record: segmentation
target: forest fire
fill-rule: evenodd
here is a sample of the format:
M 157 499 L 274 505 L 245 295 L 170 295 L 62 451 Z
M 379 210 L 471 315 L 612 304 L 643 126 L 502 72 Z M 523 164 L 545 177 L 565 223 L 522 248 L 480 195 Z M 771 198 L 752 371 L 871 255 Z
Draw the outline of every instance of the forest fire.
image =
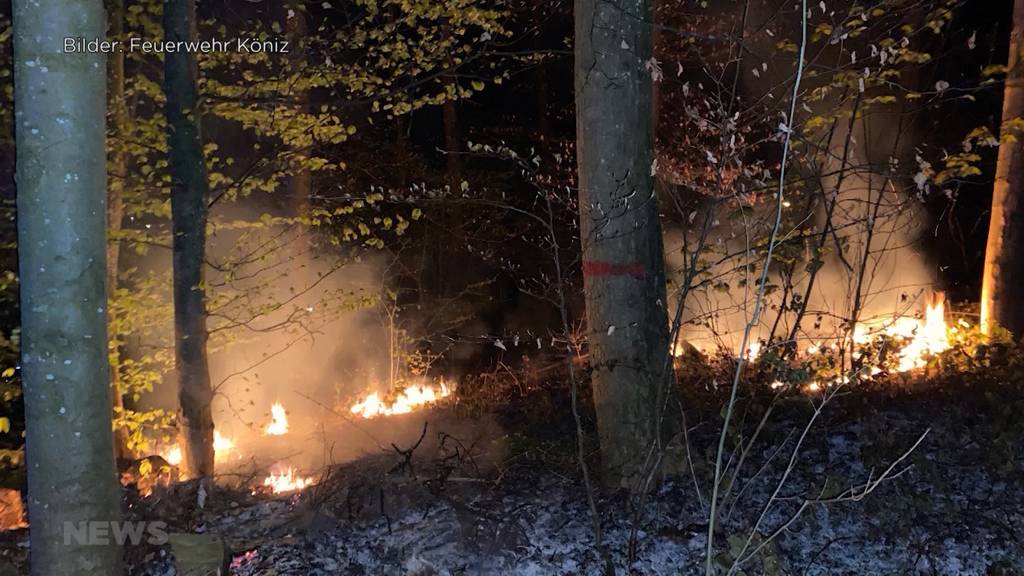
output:
M 271 409 L 272 421 L 265 429 L 265 434 L 270 435 L 278 436 L 286 434 L 289 430 L 289 426 L 286 412 L 283 406 L 279 403 L 275 403 Z
M 371 393 L 364 399 L 351 406 L 350 412 L 367 419 L 384 416 L 410 413 L 417 409 L 434 403 L 449 396 L 453 390 L 443 382 L 437 386 L 421 385 L 414 385 L 406 387 L 401 393 L 390 402 L 386 402 L 378 392 Z
M 313 478 L 300 476 L 294 468 L 289 466 L 285 469 L 280 469 L 272 472 L 263 480 L 263 487 L 268 488 L 275 494 L 284 494 L 301 490 L 315 484 Z
M 1024 575 L 1024 303 L 1024 0 L 567 1 L 405 0 L 203 2 L 199 0 L 16 0 L 0 3 L 0 556 L 0 576 L 94 574 L 604 574 L 885 574 L 950 571 L 967 576 Z

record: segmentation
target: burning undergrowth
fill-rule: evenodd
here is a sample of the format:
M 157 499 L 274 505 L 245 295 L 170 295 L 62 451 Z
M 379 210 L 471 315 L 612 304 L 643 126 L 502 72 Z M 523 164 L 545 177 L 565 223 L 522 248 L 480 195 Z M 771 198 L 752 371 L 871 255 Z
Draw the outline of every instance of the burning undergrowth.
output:
M 594 572 L 607 561 L 595 553 L 569 419 L 564 358 L 550 358 L 548 364 L 526 363 L 465 379 L 458 388 L 437 380 L 385 391 L 367 390 L 319 407 L 321 416 L 297 418 L 287 402 L 269 410 L 254 433 L 269 464 L 227 477 L 217 495 L 199 509 L 194 485 L 179 483 L 135 501 L 135 514 L 174 519 L 175 530 L 222 534 L 232 555 L 231 573 L 242 576 L 323 573 L 376 574 L 444 573 L 573 574 Z M 906 471 L 861 504 L 815 510 L 751 562 L 755 566 L 777 565 L 810 573 L 892 573 L 951 562 L 974 574 L 999 566 L 1021 567 L 1007 529 L 1024 522 L 1014 511 L 1004 518 L 959 513 L 958 502 L 970 501 L 983 508 L 1016 510 L 1021 487 L 1019 441 L 1024 348 L 999 342 L 985 342 L 958 309 L 933 314 L 910 320 L 874 324 L 850 340 L 865 369 L 836 396 L 823 426 L 803 450 L 790 486 L 796 491 L 856 483 L 889 465 L 926 427 L 934 430 L 910 459 Z M 635 560 L 627 556 L 633 519 L 620 495 L 599 496 L 606 545 L 616 569 L 662 575 L 697 565 L 703 549 L 706 512 L 701 505 L 711 468 L 706 455 L 715 443 L 726 382 L 736 365 L 736 356 L 723 348 L 710 354 L 682 345 L 676 358 L 680 399 L 687 412 L 691 458 L 686 474 L 669 479 L 651 498 L 652 512 L 642 520 Z M 780 472 L 778 455 L 842 371 L 840 341 L 798 348 L 786 359 L 784 345 L 768 341 L 748 357 L 733 439 L 749 439 L 765 413 L 772 413 L 741 477 L 739 495 L 722 530 L 741 533 L 752 504 L 765 497 Z M 354 444 L 372 447 L 336 460 L 340 463 L 305 468 L 287 463 L 290 450 L 303 441 L 322 450 Z M 168 550 L 150 550 L 135 573 L 166 574 L 172 563 Z M 597 464 L 586 382 L 582 391 L 588 465 Z M 486 429 L 475 417 L 502 412 L 501 425 Z M 772 523 L 785 521 L 785 505 L 768 516 Z M 936 319 L 943 319 L 944 341 L 934 335 Z M 919 349 L 921 359 L 908 368 L 906 359 Z M 247 438 L 239 435 L 234 446 L 246 446 Z M 271 455 L 275 442 L 288 449 Z M 833 382 L 811 391 L 812 382 Z
M 459 387 L 448 381 L 423 377 L 399 382 L 391 388 L 362 388 L 336 398 L 323 398 L 298 392 L 270 403 L 260 419 L 231 432 L 216 430 L 214 444 L 218 467 L 228 485 L 243 487 L 257 494 L 284 495 L 295 493 L 316 484 L 319 473 L 328 466 L 414 441 L 423 423 L 440 407 L 454 419 L 495 416 L 511 431 L 509 444 L 535 456 L 545 429 L 569 430 L 554 422 L 565 423 L 569 400 L 564 358 L 554 356 L 506 366 L 492 373 L 465 378 Z M 950 310 L 941 298 L 937 298 L 917 316 L 879 316 L 867 319 L 842 336 L 816 339 L 795 346 L 779 340 L 753 341 L 745 356 L 747 363 L 741 381 L 745 390 L 762 390 L 771 396 L 817 394 L 836 388 L 902 387 L 990 364 L 1001 344 L 988 344 L 971 322 L 969 311 Z M 736 365 L 736 357 L 726 347 L 704 351 L 681 341 L 674 352 L 679 394 L 694 409 L 721 401 Z M 157 484 L 167 484 L 181 478 L 182 451 L 179 444 L 164 444 L 155 450 L 161 457 L 136 465 L 123 478 L 148 495 Z M 570 470 L 575 465 L 571 457 L 559 465 L 557 458 L 542 458 L 543 463 Z M 584 381 L 581 406 L 590 419 L 589 392 Z M 518 428 L 532 429 L 527 435 L 517 433 Z M 565 447 L 551 445 L 549 449 L 559 452 Z M 447 411 L 448 404 L 456 404 L 457 411 Z M 464 428 L 477 425 L 467 419 Z M 693 404 L 698 395 L 706 398 Z
M 253 476 L 234 485 L 251 485 L 253 492 L 278 495 L 297 492 L 316 484 L 316 479 L 309 471 L 321 469 L 331 463 L 327 459 L 337 458 L 346 459 L 356 455 L 355 448 L 370 442 L 379 446 L 401 439 L 412 428 L 408 421 L 399 417 L 439 406 L 454 393 L 454 386 L 441 381 L 434 383 L 423 381 L 418 384 L 404 385 L 390 392 L 365 392 L 335 406 L 321 405 L 321 417 L 314 420 L 306 418 L 294 423 L 283 403 L 276 402 L 270 407 L 269 421 L 255 434 L 227 437 L 218 430 L 214 435 L 215 455 L 219 470 L 227 478 L 247 473 Z M 159 456 L 143 458 L 131 464 L 122 477 L 123 484 L 136 486 L 144 496 L 150 495 L 155 487 L 165 487 L 182 477 L 183 451 L 180 443 L 166 443 L 159 450 Z M 311 441 L 330 450 L 329 455 L 312 455 L 317 451 L 295 446 L 309 446 Z M 357 443 L 344 438 L 346 427 L 361 437 Z M 335 452 L 332 447 L 342 442 L 348 449 Z
M 213 266 L 210 275 L 210 378 L 213 385 L 214 452 L 219 481 L 262 493 L 287 494 L 311 485 L 324 467 L 348 460 L 420 432 L 418 424 L 400 417 L 448 402 L 455 390 L 454 383 L 426 374 L 427 363 L 410 370 L 415 345 L 393 313 L 387 271 L 390 255 L 319 251 L 319 235 L 305 228 L 267 218 L 269 225 L 254 227 L 223 225 L 210 236 L 208 250 Z M 122 460 L 123 482 L 138 486 L 143 493 L 189 476 L 180 429 L 160 425 L 134 430 L 133 460 Z M 139 412 L 175 414 L 177 402 L 174 392 L 172 367 L 152 379 L 166 381 L 139 395 L 132 407 Z M 218 209 L 216 217 L 230 223 L 256 219 L 266 207 L 255 200 Z M 170 347 L 168 325 L 154 326 L 138 344 L 140 349 Z M 163 254 L 136 256 L 140 269 L 157 273 L 170 267 Z M 137 354 L 133 344 L 124 354 Z
M 579 474 L 537 466 L 516 466 L 517 454 L 486 461 L 487 443 L 470 449 L 432 424 L 426 433 L 407 444 L 325 470 L 315 485 L 300 493 L 275 497 L 225 490 L 204 509 L 195 509 L 195 486 L 183 485 L 170 494 L 140 500 L 132 510 L 141 517 L 177 515 L 182 528 L 222 535 L 231 556 L 231 573 L 240 576 L 308 574 L 431 574 L 444 573 L 564 575 L 598 573 L 611 562 L 618 573 L 698 574 L 706 529 L 706 496 L 691 480 L 706 482 L 711 471 L 703 458 L 695 457 L 691 472 L 665 482 L 654 495 L 637 534 L 636 558 L 627 557 L 634 516 L 621 494 L 600 494 L 598 498 L 607 556 L 596 551 Z M 747 565 L 755 573 L 774 565 L 785 573 L 923 573 L 957 565 L 961 573 L 1011 573 L 1024 567 L 1013 533 L 1021 524 L 1021 460 L 992 450 L 1000 424 L 978 425 L 977 416 L 1009 397 L 987 383 L 907 393 L 896 398 L 865 391 L 837 401 L 827 426 L 805 447 L 790 484 L 792 490 L 825 490 L 830 484 L 857 483 L 891 461 L 928 425 L 935 430 L 908 461 L 909 469 L 862 503 L 815 509 Z M 764 432 L 770 440 L 749 453 L 752 463 L 736 481 L 745 500 L 731 509 L 722 531 L 736 535 L 759 509 L 741 504 L 766 498 L 785 464 L 773 455 L 793 428 L 800 428 L 810 409 L 805 402 L 782 404 Z M 150 549 L 148 561 L 139 554 L 136 573 L 165 576 L 172 567 L 169 554 Z M 701 420 L 693 423 L 690 441 L 696 455 L 715 443 L 716 430 Z M 772 526 L 784 522 L 791 509 L 783 505 L 767 518 Z M 736 432 L 745 435 L 757 420 L 755 415 Z
M 976 315 L 970 309 L 950 310 L 940 294 L 917 315 L 878 315 L 859 322 L 854 328 L 834 336 L 809 337 L 799 342 L 778 339 L 753 341 L 744 355 L 746 365 L 741 381 L 766 386 L 777 391 L 817 392 L 840 385 L 897 385 L 901 387 L 913 382 L 923 382 L 940 374 L 954 373 L 971 369 L 991 348 L 1009 345 L 1009 340 L 984 336 L 974 322 Z M 729 382 L 736 367 L 736 356 L 726 347 L 702 349 L 682 340 L 674 349 L 677 372 L 684 381 L 704 387 L 720 387 L 723 382 Z

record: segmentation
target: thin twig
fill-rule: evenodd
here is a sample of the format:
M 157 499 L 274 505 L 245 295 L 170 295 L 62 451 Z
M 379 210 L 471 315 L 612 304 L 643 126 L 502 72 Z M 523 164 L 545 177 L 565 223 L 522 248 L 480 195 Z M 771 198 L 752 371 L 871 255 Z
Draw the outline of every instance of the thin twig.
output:
M 800 86 L 802 78 L 807 40 L 807 0 L 801 0 L 801 40 L 795 80 L 792 92 L 789 115 L 786 119 L 787 125 L 784 132 L 784 139 L 776 202 L 776 215 L 764 262 L 753 313 L 745 328 L 739 355 L 717 449 L 710 505 L 705 564 L 705 576 L 713 576 L 714 539 L 718 499 L 719 484 L 722 472 L 722 460 L 729 426 L 736 399 L 751 332 L 758 322 L 766 290 L 768 273 L 778 234 L 782 224 L 783 202 L 785 186 L 785 174 L 792 135 Z

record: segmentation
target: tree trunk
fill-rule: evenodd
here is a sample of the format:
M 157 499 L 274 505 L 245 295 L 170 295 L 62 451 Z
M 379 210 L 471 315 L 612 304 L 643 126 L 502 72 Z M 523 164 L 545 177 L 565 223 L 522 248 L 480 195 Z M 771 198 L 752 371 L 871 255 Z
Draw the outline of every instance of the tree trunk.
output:
M 14 0 L 14 22 L 18 243 L 21 288 L 21 364 L 25 410 L 31 573 L 38 576 L 121 573 L 121 548 L 82 536 L 82 530 L 119 521 L 119 493 L 113 455 L 106 320 L 105 215 L 106 174 L 105 137 L 106 76 L 104 55 L 95 53 L 62 53 L 64 37 L 104 38 L 106 31 L 102 0 Z
M 445 242 L 443 235 L 452 235 L 452 224 L 447 205 L 448 198 L 460 193 L 462 178 L 462 159 L 459 153 L 461 146 L 457 105 L 457 89 L 453 75 L 445 76 L 445 82 L 448 87 L 448 98 L 442 103 L 443 131 L 446 154 L 446 173 L 447 192 L 442 186 L 442 198 L 433 214 L 433 218 L 437 231 L 437 237 L 432 245 L 431 264 L 433 279 L 433 294 L 436 299 L 443 299 L 447 297 L 453 284 L 448 277 L 449 268 L 446 264 L 452 252 L 448 251 L 450 243 Z M 448 61 L 448 68 L 453 69 L 455 63 Z
M 408 131 L 409 121 L 411 117 L 411 113 L 406 115 L 399 115 L 394 118 L 394 150 L 393 154 L 395 158 L 396 169 L 393 173 L 394 178 L 393 183 L 396 189 L 401 190 L 407 186 L 408 182 L 409 145 L 408 140 Z
M 982 330 L 988 334 L 995 325 L 1007 328 L 1018 338 L 1024 335 L 1024 307 L 1021 303 L 1024 298 L 1024 204 L 1021 200 L 1024 186 L 1024 132 L 1009 123 L 1024 116 L 1024 64 L 1022 60 L 1024 49 L 1024 0 L 1015 0 L 1014 4 L 1007 76 L 1005 84 L 1002 119 L 1004 128 L 999 151 L 983 277 L 981 312 Z
M 210 478 L 214 472 L 212 394 L 207 357 L 206 303 L 203 276 L 208 189 L 207 170 L 203 152 L 197 88 L 197 67 L 193 55 L 187 52 L 165 53 L 165 84 L 171 190 L 173 245 L 173 287 L 175 334 L 175 355 L 185 446 L 187 472 L 195 477 Z M 167 0 L 164 5 L 164 34 L 168 41 L 188 41 L 196 38 L 195 0 Z
M 443 128 L 446 153 L 446 176 L 451 192 L 455 193 L 460 189 L 462 176 L 462 165 L 460 152 L 460 140 L 457 109 L 455 98 L 451 96 L 443 102 Z M 450 78 L 447 82 L 455 83 Z
M 124 141 L 128 120 L 128 113 L 125 98 L 125 72 L 123 52 L 115 51 L 109 56 L 108 67 L 109 79 L 108 88 L 110 128 L 115 140 L 110 151 L 109 164 L 112 174 L 108 177 L 107 200 L 107 227 L 108 233 L 107 256 L 108 327 L 114 326 L 115 309 L 112 305 L 118 285 L 120 242 L 119 236 L 123 225 L 124 203 L 124 193 L 127 164 Z M 124 405 L 119 376 L 120 354 L 120 335 L 108 329 L 110 341 L 110 374 L 112 393 L 112 405 L 114 409 L 123 409 Z M 124 0 L 108 0 L 109 38 L 121 40 L 124 32 Z M 118 428 L 114 434 L 115 455 L 119 459 L 133 459 L 127 445 L 127 434 L 124 428 Z
M 294 151 L 293 165 L 294 171 L 289 181 L 290 194 L 295 207 L 295 214 L 302 219 L 310 218 L 312 203 L 312 174 L 306 165 L 308 160 L 308 154 L 300 144 Z M 305 10 L 301 1 L 297 0 L 288 0 L 286 4 L 286 23 L 285 28 L 294 48 L 289 54 L 290 69 L 293 71 L 301 69 L 305 56 L 305 40 L 308 33 Z M 308 111 L 309 94 L 307 90 L 303 89 L 294 96 L 300 110 L 303 114 Z M 311 246 L 314 232 L 313 226 L 309 226 L 310 242 Z
M 578 165 L 584 286 L 594 397 L 605 485 L 636 488 L 645 460 L 655 439 L 660 384 L 665 383 L 668 343 L 665 278 L 661 230 L 652 174 L 654 155 L 651 78 L 644 66 L 652 55 L 651 0 L 630 0 L 615 5 L 595 0 L 575 0 L 575 74 Z
M 546 61 L 542 60 L 536 63 L 533 71 L 534 81 L 534 105 L 537 122 L 536 128 L 538 133 L 539 147 L 542 153 L 548 153 L 550 149 L 551 128 L 548 113 L 549 104 L 548 97 L 549 85 L 547 75 Z M 544 0 L 533 0 L 531 16 L 531 23 L 535 29 L 533 41 L 534 50 L 538 53 L 543 53 L 545 49 L 545 39 L 544 30 L 549 8 Z

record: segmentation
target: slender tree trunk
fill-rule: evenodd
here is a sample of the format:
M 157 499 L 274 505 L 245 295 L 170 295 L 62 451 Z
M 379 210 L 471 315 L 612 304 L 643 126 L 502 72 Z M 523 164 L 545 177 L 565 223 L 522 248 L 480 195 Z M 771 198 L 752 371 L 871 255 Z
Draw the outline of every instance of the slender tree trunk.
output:
M 1018 338 L 1024 335 L 1024 222 L 1024 132 L 1009 123 L 1024 117 L 1024 34 L 1024 0 L 1015 0 L 1013 13 L 1007 76 L 1005 84 L 1002 118 L 1004 128 L 999 151 L 983 277 L 981 319 L 983 332 L 990 333 L 994 326 L 999 325 L 1011 331 Z
M 462 163 L 459 155 L 460 147 L 460 140 L 457 107 L 454 97 L 449 97 L 443 104 L 443 126 L 446 154 L 446 172 L 447 180 L 452 192 L 458 191 L 461 185 L 462 173 Z
M 186 51 L 165 54 L 166 115 L 168 122 L 168 145 L 170 161 L 173 244 L 173 284 L 176 366 L 188 473 L 196 477 L 210 478 L 214 472 L 212 393 L 207 360 L 207 315 L 203 275 L 207 215 L 208 179 L 202 144 L 200 113 L 198 109 L 197 68 L 193 55 Z M 168 41 L 188 41 L 196 38 L 195 0 L 167 0 L 164 4 L 164 34 Z
M 31 569 L 35 576 L 67 576 L 121 573 L 121 548 L 74 537 L 95 521 L 106 527 L 119 519 L 119 494 L 113 455 L 106 322 L 105 206 L 106 200 L 105 115 L 106 97 L 105 56 L 94 53 L 62 53 L 64 37 L 104 38 L 106 30 L 102 0 L 17 0 L 13 1 L 17 170 L 18 247 L 21 288 L 21 364 L 25 405 Z
M 293 162 L 295 166 L 289 185 L 291 198 L 294 203 L 296 215 L 300 218 L 309 218 L 312 205 L 312 175 L 309 169 L 305 165 L 308 159 L 308 154 L 300 145 L 295 149 Z M 300 0 L 287 0 L 286 5 L 286 29 L 292 42 L 293 49 L 289 54 L 289 61 L 291 65 L 291 70 L 300 70 L 304 63 L 306 56 L 304 48 L 308 29 L 305 10 Z M 300 110 L 303 114 L 308 111 L 309 94 L 307 90 L 302 89 L 295 95 Z M 313 230 L 311 226 L 309 232 L 312 240 Z
M 450 255 L 448 251 L 449 245 L 443 241 L 443 234 L 451 234 L 451 219 L 447 206 L 448 196 L 458 194 L 462 180 L 462 160 L 459 154 L 461 147 L 461 139 L 459 131 L 458 113 L 456 100 L 457 96 L 454 75 L 448 75 L 445 79 L 449 94 L 442 106 L 443 131 L 446 154 L 446 182 L 448 186 L 447 193 L 442 189 L 442 200 L 438 205 L 433 217 L 438 232 L 436 241 L 432 245 L 431 263 L 434 283 L 433 290 L 436 299 L 442 299 L 447 297 L 452 284 L 448 278 L 449 269 L 446 265 Z M 454 63 L 449 61 L 448 66 L 453 67 Z
M 533 71 L 534 81 L 534 106 L 537 119 L 537 128 L 540 151 L 547 153 L 550 149 L 551 124 L 548 115 L 549 102 L 548 95 L 549 85 L 547 75 L 547 68 L 544 61 L 540 61 L 535 66 Z M 548 12 L 548 7 L 545 0 L 533 0 L 531 19 L 535 29 L 533 43 L 535 52 L 542 53 L 545 49 L 544 26 Z
M 408 183 L 408 165 L 409 159 L 408 144 L 408 134 L 407 136 L 410 115 L 399 115 L 394 118 L 394 153 L 396 168 L 393 174 L 394 179 L 393 183 L 397 189 L 404 189 Z
M 665 278 L 661 230 L 652 174 L 654 155 L 651 78 L 644 65 L 652 57 L 651 0 L 629 0 L 612 5 L 595 0 L 575 0 L 576 59 L 575 68 L 578 167 L 585 298 L 594 395 L 605 485 L 636 488 L 648 450 L 656 439 L 656 416 L 668 345 Z
M 109 81 L 108 88 L 110 128 L 115 140 L 110 151 L 109 164 L 112 174 L 108 177 L 107 200 L 107 228 L 109 236 L 107 247 L 108 328 L 113 327 L 115 323 L 115 308 L 112 304 L 118 287 L 120 244 L 119 236 L 123 226 L 125 180 L 127 169 L 127 160 L 123 141 L 128 123 L 128 113 L 125 98 L 125 72 L 123 52 L 115 51 L 109 56 L 108 65 Z M 120 335 L 108 329 L 110 341 L 110 368 L 113 409 L 118 410 L 125 408 L 119 375 L 120 357 Z M 124 0 L 108 0 L 109 37 L 121 40 L 124 32 Z M 127 432 L 119 427 L 114 434 L 115 453 L 118 459 L 128 459 L 132 457 L 127 445 Z

